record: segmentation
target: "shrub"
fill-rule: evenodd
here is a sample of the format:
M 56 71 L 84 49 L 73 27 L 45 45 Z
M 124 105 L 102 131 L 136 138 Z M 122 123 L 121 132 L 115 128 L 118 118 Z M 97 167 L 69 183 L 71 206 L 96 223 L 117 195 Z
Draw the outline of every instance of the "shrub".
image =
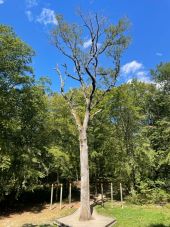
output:
M 137 193 L 137 192 L 132 194 L 127 197 L 126 198 L 127 201 L 134 204 L 150 204 L 154 203 L 158 204 L 162 204 L 166 203 L 170 201 L 170 194 L 165 191 L 165 190 L 158 188 L 154 188 L 146 190 L 143 192 Z

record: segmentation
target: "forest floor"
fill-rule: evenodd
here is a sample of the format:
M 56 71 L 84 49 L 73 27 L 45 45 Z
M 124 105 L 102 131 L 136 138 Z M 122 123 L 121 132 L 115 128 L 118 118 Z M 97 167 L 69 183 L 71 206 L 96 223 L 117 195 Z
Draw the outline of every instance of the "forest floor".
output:
M 0 215 L 0 227 L 26 227 L 49 226 L 53 226 L 53 223 L 57 218 L 66 216 L 72 213 L 78 208 L 79 208 L 79 202 L 75 202 L 71 204 L 71 207 L 68 203 L 63 204 L 61 211 L 58 203 L 56 203 L 52 205 L 52 209 L 49 208 L 51 207 L 47 204 L 40 205 L 36 205 L 32 207 L 27 207 L 22 209 L 21 208 L 19 212 L 17 211 L 11 211 L 7 213 Z
M 118 202 L 114 202 L 113 206 L 112 207 L 110 202 L 104 204 L 104 207 L 98 206 L 96 210 L 100 214 L 115 218 L 116 218 L 116 222 L 115 227 L 170 227 L 170 204 L 164 205 L 166 206 L 154 205 L 136 205 L 124 204 L 123 208 L 121 208 L 121 204 Z

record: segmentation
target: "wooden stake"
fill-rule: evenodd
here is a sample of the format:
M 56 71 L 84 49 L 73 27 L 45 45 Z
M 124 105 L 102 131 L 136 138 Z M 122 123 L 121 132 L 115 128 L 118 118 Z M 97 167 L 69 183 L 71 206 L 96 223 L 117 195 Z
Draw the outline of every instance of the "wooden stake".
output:
M 58 200 L 58 183 L 56 186 L 56 203 Z
M 60 188 L 60 210 L 62 207 L 62 195 L 63 189 L 63 185 L 61 183 Z
M 123 197 L 122 188 L 122 184 L 120 182 L 120 192 L 121 204 L 122 209 L 123 207 Z
M 51 186 L 51 196 L 50 205 L 50 209 L 52 209 L 53 199 L 53 183 Z
M 71 204 L 71 182 L 69 185 L 69 204 Z
M 101 190 L 102 202 L 102 207 L 104 207 L 103 196 L 103 184 L 101 182 Z
M 113 208 L 113 184 L 111 182 L 111 205 Z
M 98 186 L 96 181 L 95 183 L 95 197 L 97 197 L 98 193 L 97 186 Z

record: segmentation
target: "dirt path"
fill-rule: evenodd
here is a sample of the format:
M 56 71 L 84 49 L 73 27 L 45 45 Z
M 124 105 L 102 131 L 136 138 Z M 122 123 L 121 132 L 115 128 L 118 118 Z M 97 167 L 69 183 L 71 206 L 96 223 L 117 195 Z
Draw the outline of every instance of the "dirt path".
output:
M 70 214 L 76 210 L 78 207 L 79 209 L 79 204 L 77 201 L 76 203 L 72 203 L 71 209 L 70 206 L 67 204 L 63 204 L 62 208 L 60 211 L 59 204 L 55 204 L 53 205 L 51 211 L 49 205 L 41 205 L 32 207 L 28 209 L 22 211 L 18 213 L 18 212 L 7 214 L 0 216 L 0 227 L 22 227 L 20 226 L 27 227 L 27 226 L 31 227 L 42 224 L 52 224 L 54 220 L 55 220 L 60 217 L 63 217 Z

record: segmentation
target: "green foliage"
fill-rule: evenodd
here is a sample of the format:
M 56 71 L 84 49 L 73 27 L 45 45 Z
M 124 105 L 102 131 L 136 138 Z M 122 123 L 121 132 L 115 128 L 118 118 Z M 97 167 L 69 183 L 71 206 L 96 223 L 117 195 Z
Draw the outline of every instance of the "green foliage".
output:
M 1 127 L 0 136 L 0 185 L 1 189 L 0 194 L 0 200 L 12 192 L 18 193 L 23 190 L 34 187 L 35 183 L 37 183 L 39 178 L 43 178 L 46 174 L 45 163 L 46 163 L 45 159 L 46 155 L 43 149 L 43 144 L 46 144 L 44 137 L 45 130 L 46 106 L 44 93 L 43 89 L 37 86 L 36 85 L 33 78 L 33 70 L 30 65 L 32 57 L 34 53 L 31 48 L 21 41 L 9 27 L 0 24 L 0 129 Z
M 31 77 L 27 76 L 33 73 L 33 69 L 30 65 L 31 61 L 31 59 L 34 54 L 33 50 L 30 47 L 17 37 L 11 28 L 4 25 L 0 25 L 0 77 L 1 87 L 4 86 L 6 87 L 2 87 L 8 89 L 17 85 L 23 84 L 27 83 L 31 81 Z
M 108 179 L 114 183 L 115 188 L 119 188 L 119 183 L 122 182 L 124 187 L 124 195 L 130 194 L 128 199 L 134 202 L 141 203 L 164 201 L 168 201 L 168 194 L 169 182 L 168 178 L 169 168 L 169 120 L 162 119 L 156 122 L 155 123 L 154 114 L 155 109 L 151 107 L 156 104 L 153 100 L 157 97 L 159 92 L 155 86 L 151 84 L 146 84 L 134 81 L 130 84 L 126 84 L 114 89 L 109 98 L 104 101 L 108 103 L 103 105 L 107 106 L 101 116 L 100 112 L 93 121 L 89 132 L 91 153 L 90 155 L 92 175 L 99 178 Z M 157 146 L 161 148 L 159 152 L 156 148 Z M 164 116 L 168 116 L 167 112 L 164 112 Z M 157 123 L 157 127 L 152 125 Z
M 48 105 L 49 113 L 48 117 L 49 139 L 48 149 L 51 152 L 53 149 L 57 152 L 56 155 L 65 154 L 67 158 L 67 160 L 60 162 L 61 161 L 57 161 L 57 157 L 55 157 L 55 161 L 53 160 L 51 164 L 51 170 L 54 171 L 54 168 L 57 173 L 58 182 L 60 179 L 60 177 L 68 179 L 72 179 L 74 180 L 78 178 L 79 172 L 79 148 L 78 141 L 77 136 L 78 138 L 78 133 L 71 115 L 68 105 L 62 96 L 58 95 L 59 94 L 54 94 L 54 95 L 48 98 Z M 57 171 L 56 167 L 59 163 L 59 167 Z
M 99 163 L 97 172 L 99 173 L 101 168 L 103 170 L 100 177 L 108 177 L 113 180 L 121 182 L 126 185 L 128 190 L 134 190 L 140 180 L 147 178 L 149 175 L 151 170 L 154 166 L 155 154 L 147 137 L 147 131 L 145 123 L 147 120 L 147 116 L 144 111 L 145 111 L 141 104 L 146 97 L 143 97 L 143 90 L 149 89 L 147 85 L 135 82 L 134 83 L 121 86 L 113 90 L 108 100 L 107 110 L 103 116 L 98 115 L 94 121 L 93 130 L 95 141 L 94 140 L 95 152 L 99 155 L 91 160 L 95 160 L 93 165 L 96 165 L 97 158 Z M 136 93 L 140 97 L 135 97 Z M 92 137 L 91 133 L 89 137 Z
M 170 197 L 169 193 L 168 193 L 164 190 L 160 188 L 149 188 L 148 186 L 144 185 L 142 185 L 140 191 L 141 192 L 136 192 L 131 195 L 130 195 L 126 197 L 126 201 L 130 203 L 139 205 L 146 204 L 160 204 L 160 205 L 168 203 L 170 201 Z
M 53 158 L 52 161 L 53 159 L 52 167 L 53 169 L 51 171 L 57 172 L 61 177 L 70 178 L 70 168 L 69 168 L 71 165 L 70 161 L 69 156 L 66 152 L 62 151 L 61 148 L 55 147 L 51 147 L 48 151 L 51 155 L 52 153 Z
M 170 91 L 170 64 L 169 62 L 167 63 L 162 63 L 157 66 L 156 70 L 151 70 L 151 73 L 154 79 L 159 86 L 158 87 L 164 90 L 164 91 L 169 93 Z

